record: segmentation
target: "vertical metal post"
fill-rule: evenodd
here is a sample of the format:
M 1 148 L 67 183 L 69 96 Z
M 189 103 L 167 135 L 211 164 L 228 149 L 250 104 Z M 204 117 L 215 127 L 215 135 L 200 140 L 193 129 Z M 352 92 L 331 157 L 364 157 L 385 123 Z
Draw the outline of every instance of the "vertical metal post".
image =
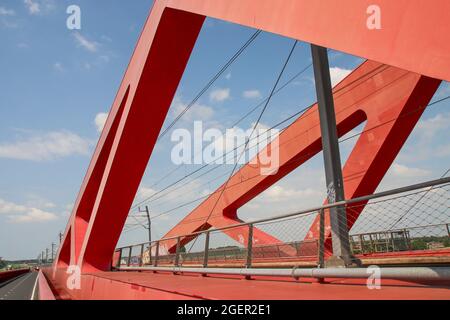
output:
M 449 224 L 446 224 L 447 231 L 448 235 L 449 238 L 450 236 L 450 229 Z
M 153 264 L 152 259 L 152 245 L 150 242 L 148 245 L 147 251 L 148 249 L 148 264 L 151 265 Z
M 160 244 L 158 240 L 156 243 L 156 250 L 155 254 L 154 267 L 157 267 L 158 263 L 159 251 L 159 244 Z
M 360 248 L 361 252 L 359 253 L 363 254 L 365 252 L 364 247 L 364 239 L 362 233 L 360 236 L 359 234 Z
M 132 253 L 132 246 L 130 246 L 129 249 L 129 253 L 128 257 L 127 266 L 129 267 L 131 263 Z
M 392 247 L 392 252 L 395 252 L 395 240 L 393 232 L 391 232 L 390 235 Z
M 140 260 L 140 264 L 138 264 L 142 267 L 144 265 L 143 261 L 144 255 L 144 244 L 142 244 L 141 247 Z
M 325 264 L 325 217 L 325 213 L 324 209 L 321 209 L 319 213 L 320 222 L 319 227 L 319 246 L 318 251 L 319 249 L 318 255 L 319 253 L 318 259 L 319 257 L 318 266 L 320 268 L 324 268 Z
M 316 89 L 318 103 L 324 160 L 327 187 L 328 203 L 333 203 L 345 200 L 342 172 L 335 113 L 329 66 L 327 49 L 316 45 L 311 45 L 312 57 L 314 69 Z M 333 249 L 333 257 L 327 262 L 332 266 L 349 266 L 355 260 L 351 255 L 346 213 L 344 206 L 330 208 L 330 219 Z
M 249 227 L 248 234 L 247 254 L 246 267 L 247 268 L 251 268 L 252 266 L 252 262 L 253 244 L 253 224 L 249 224 L 248 227 Z
M 369 234 L 369 236 L 371 247 L 371 253 L 374 253 L 375 251 L 374 243 L 373 241 L 372 234 Z
M 124 249 L 120 248 L 119 251 L 119 258 L 117 263 L 117 267 L 120 268 L 121 266 L 122 254 L 122 250 Z
M 406 243 L 406 245 L 408 249 L 409 250 L 413 249 L 412 248 L 410 240 L 408 234 L 407 229 L 404 229 L 403 232 L 403 237 Z M 450 234 L 449 235 L 450 237 Z
M 178 267 L 179 265 L 180 249 L 181 239 L 179 236 L 177 239 L 176 252 L 175 257 L 175 261 L 174 263 L 175 267 Z
M 210 235 L 210 231 L 206 232 L 205 244 L 204 253 L 203 268 L 207 268 L 208 267 L 209 253 L 209 249 Z

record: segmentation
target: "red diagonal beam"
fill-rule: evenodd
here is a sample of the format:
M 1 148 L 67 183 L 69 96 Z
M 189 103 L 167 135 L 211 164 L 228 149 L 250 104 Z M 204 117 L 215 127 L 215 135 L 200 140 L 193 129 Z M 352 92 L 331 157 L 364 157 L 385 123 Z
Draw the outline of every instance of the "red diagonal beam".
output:
M 320 1 L 298 0 L 195 0 L 156 0 L 127 70 L 111 110 L 110 115 L 86 175 L 68 226 L 57 262 L 63 265 L 77 263 L 86 270 L 108 269 L 112 254 L 155 142 L 205 16 L 210 16 L 279 34 L 372 59 L 436 78 L 450 80 L 450 43 L 445 40 L 450 31 L 450 1 L 436 0 L 431 4 L 424 0 L 380 0 L 376 2 L 382 9 L 382 29 L 374 31 L 366 29 L 367 7 L 373 3 L 369 0 L 326 0 Z M 313 144 L 312 151 L 319 146 Z M 233 216 L 232 210 L 226 214 Z
M 338 134 L 341 137 L 362 123 L 367 120 L 366 126 L 346 164 L 343 171 L 346 197 L 348 199 L 373 193 L 405 142 L 440 83 L 440 81 L 396 68 L 383 65 L 375 62 L 366 61 L 333 90 L 334 94 Z M 205 224 L 218 228 L 236 224 L 242 221 L 237 218 L 237 210 L 318 153 L 322 148 L 317 104 L 281 133 L 278 140 L 279 150 L 270 143 L 268 147 L 272 153 L 278 151 L 280 167 L 277 174 L 268 176 L 261 175 L 261 166 L 247 165 L 240 169 L 229 181 L 225 191 L 221 192 L 225 184 L 189 214 L 164 237 L 170 237 L 189 234 L 202 229 Z M 237 242 L 247 245 L 247 233 L 241 228 L 223 231 Z M 279 243 L 278 240 L 255 228 L 254 237 L 256 243 L 263 244 Z M 317 226 L 314 224 L 307 239 L 318 239 Z M 355 211 L 349 220 L 349 226 L 353 225 L 359 213 Z M 166 242 L 166 246 L 173 251 L 176 242 Z M 263 149 L 262 154 L 268 153 Z

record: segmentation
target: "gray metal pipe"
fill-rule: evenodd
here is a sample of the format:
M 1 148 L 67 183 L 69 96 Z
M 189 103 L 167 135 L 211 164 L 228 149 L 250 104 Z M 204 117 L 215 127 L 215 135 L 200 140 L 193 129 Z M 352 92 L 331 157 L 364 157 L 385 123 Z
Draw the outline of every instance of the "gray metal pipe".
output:
M 368 268 L 306 268 L 284 269 L 258 269 L 254 268 L 250 269 L 216 268 L 159 267 L 144 267 L 140 268 L 128 267 L 121 267 L 119 271 L 151 271 L 160 272 L 183 273 L 211 274 L 224 275 L 255 276 L 270 276 L 281 277 L 304 278 L 342 278 L 365 279 L 372 275 L 372 271 Z M 450 281 L 450 267 L 389 267 L 385 268 L 379 268 L 381 279 L 413 281 Z

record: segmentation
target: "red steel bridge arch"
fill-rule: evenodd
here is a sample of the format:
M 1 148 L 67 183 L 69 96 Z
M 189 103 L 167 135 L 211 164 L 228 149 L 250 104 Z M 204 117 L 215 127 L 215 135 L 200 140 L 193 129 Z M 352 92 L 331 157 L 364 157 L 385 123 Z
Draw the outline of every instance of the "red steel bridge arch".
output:
M 366 58 L 378 62 L 367 62 L 358 69 L 389 66 L 381 82 L 389 82 L 388 72 L 392 72 L 392 80 L 403 72 L 405 77 L 397 91 L 382 91 L 387 101 L 374 99 L 372 108 L 387 106 L 399 114 L 410 108 L 425 107 L 442 80 L 450 81 L 450 44 L 446 39 L 450 31 L 449 19 L 450 2 L 443 0 L 435 0 L 431 6 L 426 0 L 377 0 L 382 12 L 382 30 L 369 30 L 366 26 L 366 10 L 373 0 L 326 0 L 320 1 L 298 0 L 156 0 L 141 35 L 114 102 L 106 124 L 85 177 L 65 233 L 55 264 L 55 270 L 64 270 L 69 264 L 80 266 L 84 272 L 110 269 L 111 258 L 159 133 L 196 40 L 206 16 L 212 17 L 255 28 Z M 405 133 L 397 137 L 404 127 L 393 125 L 386 137 L 396 145 L 392 148 L 399 150 L 420 116 L 419 114 L 406 123 Z M 365 90 L 372 90 L 377 78 L 365 84 Z M 371 168 L 372 172 L 387 170 L 386 164 Z M 151 126 L 140 126 L 145 120 L 148 125 L 148 118 L 152 121 Z

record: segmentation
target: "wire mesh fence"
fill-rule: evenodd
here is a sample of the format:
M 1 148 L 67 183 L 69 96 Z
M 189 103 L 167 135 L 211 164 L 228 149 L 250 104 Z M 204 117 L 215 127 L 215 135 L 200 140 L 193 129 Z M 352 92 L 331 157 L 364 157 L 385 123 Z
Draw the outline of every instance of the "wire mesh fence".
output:
M 347 224 L 340 227 L 348 237 L 348 249 L 350 254 L 360 257 L 380 254 L 423 251 L 450 255 L 450 178 L 445 178 L 436 181 L 346 201 L 339 204 L 329 205 L 284 216 L 181 236 L 118 249 L 114 257 L 114 265 L 118 267 L 154 266 L 199 267 L 226 267 L 249 268 L 253 266 L 290 266 L 313 265 L 324 266 L 324 261 L 333 254 L 332 235 L 337 233 L 332 226 L 330 214 L 334 214 L 331 208 L 335 207 L 346 212 Z
M 445 184 L 425 188 L 370 201 L 366 204 L 351 205 L 346 208 L 349 221 L 355 221 L 350 230 L 351 246 L 354 254 L 358 254 L 406 251 L 444 249 L 450 247 L 449 237 L 450 209 L 450 184 Z

